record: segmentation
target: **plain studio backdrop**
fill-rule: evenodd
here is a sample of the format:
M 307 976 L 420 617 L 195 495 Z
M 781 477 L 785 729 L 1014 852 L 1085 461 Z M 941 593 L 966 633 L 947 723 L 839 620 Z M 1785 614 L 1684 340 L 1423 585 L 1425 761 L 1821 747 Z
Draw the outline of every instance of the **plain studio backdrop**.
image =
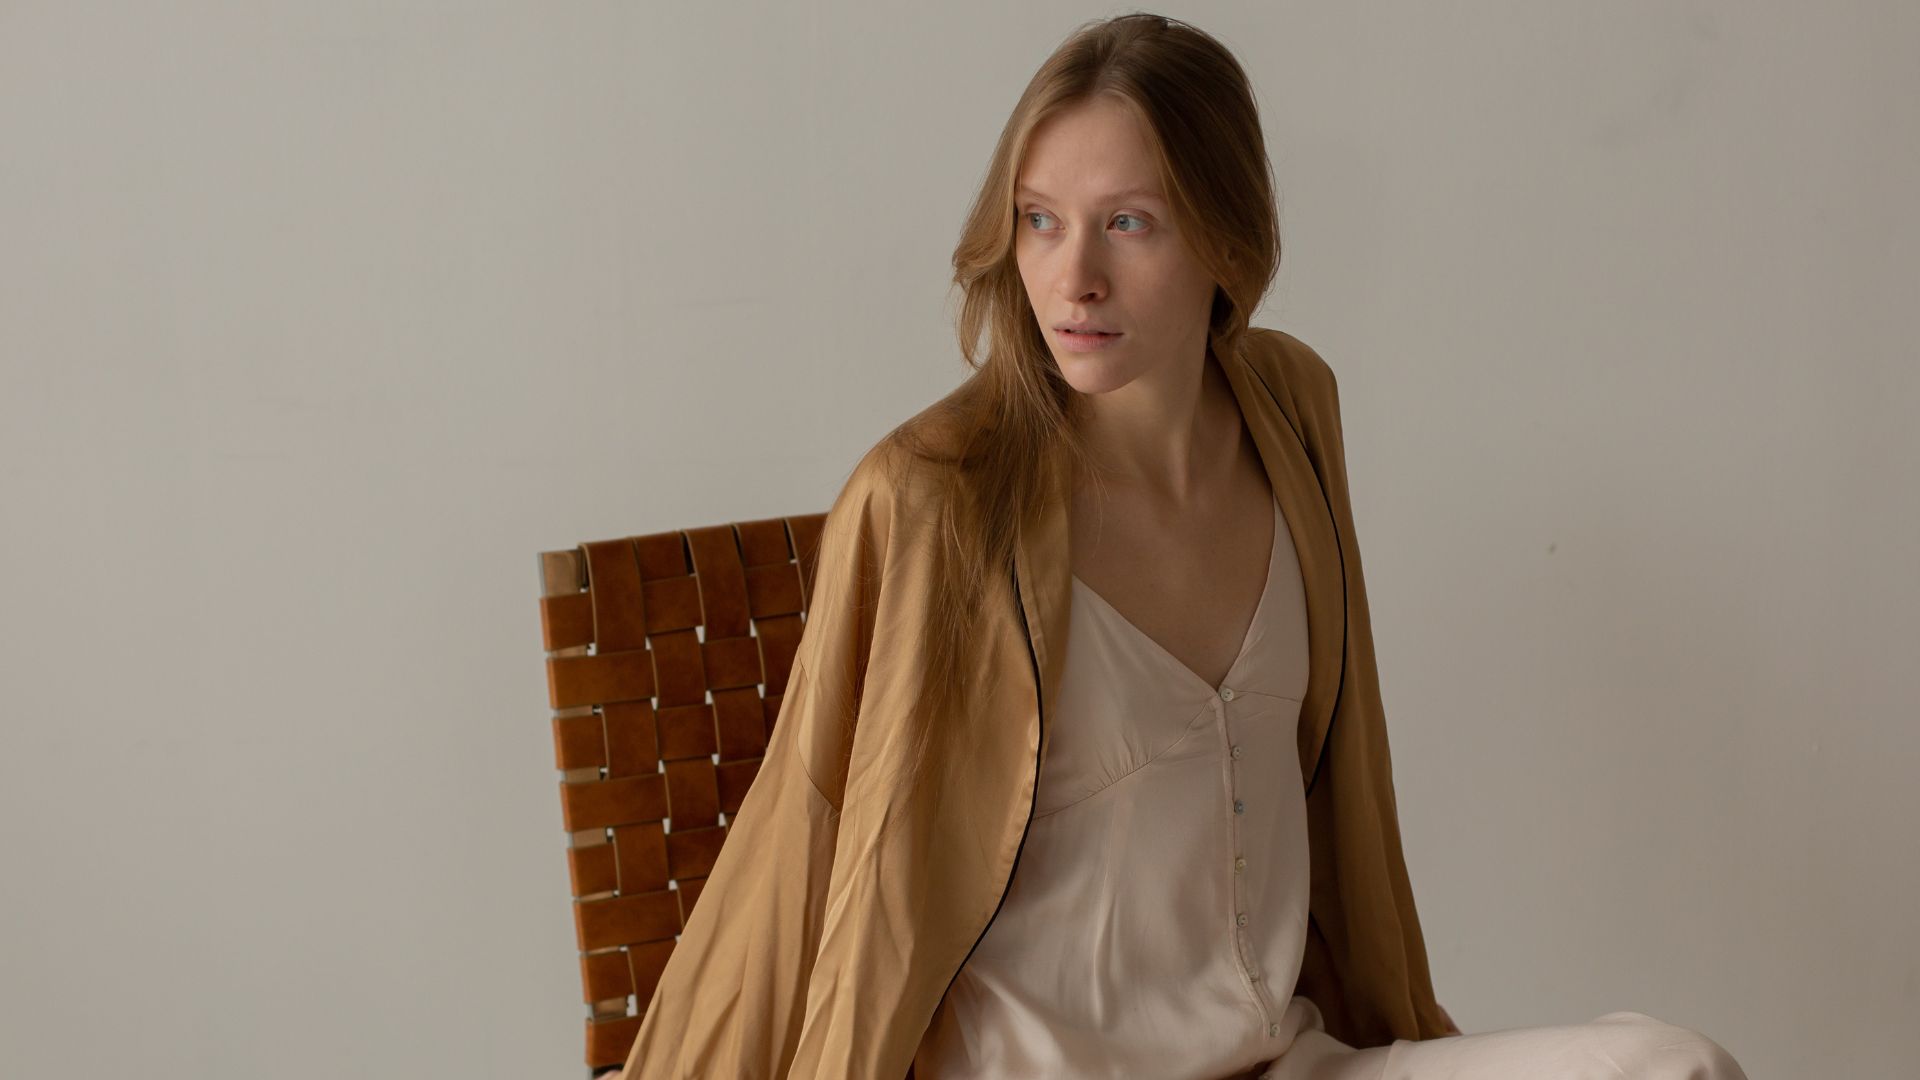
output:
M 951 326 L 950 249 L 999 129 L 1031 72 L 1075 23 L 1126 8 L 1057 3 L 340 3 L 0 4 L 0 814 L 0 1074 L 16 1078 L 582 1077 L 579 986 L 537 613 L 536 552 L 602 538 L 825 509 L 864 448 L 964 376 Z M 1284 268 L 1256 322 L 1300 335 L 1337 370 L 1408 855 L 1440 998 L 1467 1031 L 1577 1021 L 1628 1008 L 1708 1032 L 1761 1078 L 1912 1075 L 1911 1020 L 1920 1005 L 1920 783 L 1913 659 L 1920 650 L 1920 367 L 1911 320 L 1920 273 L 1919 14 L 1910 3 L 1241 3 L 1169 5 L 1235 50 L 1255 82 L 1282 197 Z

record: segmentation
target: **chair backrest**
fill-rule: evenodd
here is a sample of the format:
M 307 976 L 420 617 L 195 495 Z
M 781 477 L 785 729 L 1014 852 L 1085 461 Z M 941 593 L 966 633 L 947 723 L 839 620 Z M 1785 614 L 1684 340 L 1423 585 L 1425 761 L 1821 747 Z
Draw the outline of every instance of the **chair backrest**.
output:
M 540 605 L 563 824 L 570 838 L 568 858 L 586 1018 L 584 1059 L 590 1071 L 623 1065 L 664 966 L 690 913 L 766 750 L 811 599 L 824 512 L 598 541 L 540 554 Z

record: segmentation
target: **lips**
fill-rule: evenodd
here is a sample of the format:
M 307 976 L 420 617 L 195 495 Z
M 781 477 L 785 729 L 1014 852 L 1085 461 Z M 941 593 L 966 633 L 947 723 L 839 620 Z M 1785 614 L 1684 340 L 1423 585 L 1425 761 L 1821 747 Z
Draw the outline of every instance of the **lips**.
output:
M 1103 335 L 1108 336 L 1117 336 L 1120 332 L 1098 324 L 1089 319 L 1085 319 L 1053 324 L 1053 329 L 1061 333 L 1083 334 L 1089 336 Z

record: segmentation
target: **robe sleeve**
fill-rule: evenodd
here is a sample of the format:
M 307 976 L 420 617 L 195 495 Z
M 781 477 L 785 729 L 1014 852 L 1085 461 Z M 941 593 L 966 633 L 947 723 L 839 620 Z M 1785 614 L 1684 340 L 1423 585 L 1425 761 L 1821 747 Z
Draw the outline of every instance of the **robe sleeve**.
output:
M 873 611 L 892 523 L 891 480 L 876 446 L 857 465 L 825 518 L 805 625 L 765 755 L 647 1006 L 619 1080 L 688 1080 L 719 1077 L 768 1080 L 785 1077 L 801 1033 L 809 981 L 819 943 L 845 787 L 852 734 L 873 635 Z

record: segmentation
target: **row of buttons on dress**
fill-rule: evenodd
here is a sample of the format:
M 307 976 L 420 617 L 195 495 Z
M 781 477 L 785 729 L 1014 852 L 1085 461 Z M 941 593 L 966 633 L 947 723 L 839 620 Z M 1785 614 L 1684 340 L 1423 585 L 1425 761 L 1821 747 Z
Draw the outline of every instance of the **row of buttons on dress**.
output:
M 1235 691 L 1229 686 L 1221 686 L 1218 697 L 1222 700 L 1229 702 L 1235 698 Z M 1239 875 L 1246 869 L 1247 862 L 1244 856 L 1236 855 L 1234 861 L 1234 872 Z M 1237 743 L 1230 746 L 1230 756 L 1237 761 L 1244 757 L 1244 749 Z M 1244 927 L 1249 923 L 1249 915 L 1242 910 L 1236 914 L 1235 922 L 1237 926 Z M 1245 802 L 1236 796 L 1234 800 L 1234 813 L 1243 815 L 1245 811 Z M 1280 1029 L 1279 1023 L 1269 1023 L 1268 1028 L 1268 1036 L 1278 1036 Z M 1261 976 L 1256 972 L 1249 972 L 1249 980 L 1257 983 Z

